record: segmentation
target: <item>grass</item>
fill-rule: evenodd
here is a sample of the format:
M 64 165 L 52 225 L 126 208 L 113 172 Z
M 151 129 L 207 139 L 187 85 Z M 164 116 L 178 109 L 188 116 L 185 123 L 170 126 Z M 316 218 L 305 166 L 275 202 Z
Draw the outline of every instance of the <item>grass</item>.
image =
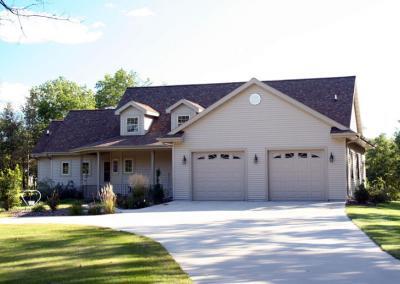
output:
M 396 258 L 400 260 L 400 201 L 380 204 L 376 206 L 365 206 L 355 205 L 347 206 L 346 210 L 348 215 L 357 226 L 362 230 L 376 243 L 384 250 Z
M 83 226 L 59 225 L 0 225 L 0 283 L 7 283 L 140 283 L 191 283 L 190 279 L 162 246 L 148 238 L 104 228 Z

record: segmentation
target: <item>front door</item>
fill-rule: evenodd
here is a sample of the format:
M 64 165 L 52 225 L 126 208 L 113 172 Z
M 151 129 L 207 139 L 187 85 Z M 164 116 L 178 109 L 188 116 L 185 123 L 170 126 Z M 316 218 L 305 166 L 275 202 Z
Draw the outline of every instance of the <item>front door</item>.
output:
M 110 162 L 104 162 L 104 182 L 110 182 Z

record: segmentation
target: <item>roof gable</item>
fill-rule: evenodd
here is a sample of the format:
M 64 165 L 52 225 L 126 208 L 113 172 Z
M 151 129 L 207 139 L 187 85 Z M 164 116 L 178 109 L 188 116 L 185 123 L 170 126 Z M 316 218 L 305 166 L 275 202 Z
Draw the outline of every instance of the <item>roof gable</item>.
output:
M 131 107 L 135 108 L 147 115 L 152 116 L 158 117 L 159 116 L 159 112 L 158 112 L 148 105 L 141 103 L 133 101 L 129 101 L 131 102 L 128 102 L 124 105 L 115 110 L 115 113 L 116 115 L 120 115 L 123 111 Z
M 200 105 L 191 101 L 185 99 L 181 99 L 175 103 L 167 108 L 166 111 L 166 113 L 170 113 L 179 106 L 182 105 L 184 105 L 192 109 L 197 113 L 202 112 L 204 109 L 205 108 Z
M 229 100 L 233 98 L 252 85 L 256 85 L 261 88 L 272 94 L 277 96 L 287 102 L 305 111 L 315 117 L 323 121 L 329 125 L 342 128 L 347 128 L 347 127 L 328 117 L 318 112 L 304 104 L 281 92 L 260 81 L 253 77 L 251 80 L 245 83 L 234 90 L 221 99 L 210 106 L 204 111 L 192 119 L 188 121 L 182 125 L 172 130 L 169 134 L 174 134 L 181 131 L 187 127 L 208 114 Z

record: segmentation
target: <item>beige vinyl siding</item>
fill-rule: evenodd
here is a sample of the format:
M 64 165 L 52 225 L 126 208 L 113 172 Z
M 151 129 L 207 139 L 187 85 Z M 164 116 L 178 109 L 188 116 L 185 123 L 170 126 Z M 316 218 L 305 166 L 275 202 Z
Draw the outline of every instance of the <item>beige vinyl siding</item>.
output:
M 43 181 L 51 178 L 51 160 L 47 158 L 39 158 L 37 162 L 38 172 L 38 182 Z
M 143 112 L 133 107 L 129 107 L 120 114 L 120 134 L 123 135 L 142 135 L 145 133 L 144 128 L 144 116 Z M 130 118 L 135 118 L 133 117 L 138 117 L 139 126 L 139 131 L 137 132 L 131 133 L 133 132 L 127 132 L 127 119 Z
M 171 130 L 176 128 L 178 126 L 177 123 L 178 116 L 183 115 L 187 115 L 191 118 L 196 115 L 196 112 L 191 108 L 183 104 L 175 108 L 171 113 Z
M 268 200 L 267 163 L 267 151 L 281 149 L 323 149 L 328 155 L 332 152 L 335 157 L 335 163 L 330 163 L 326 158 L 324 164 L 327 168 L 328 177 L 326 181 L 328 190 L 327 199 L 344 199 L 346 195 L 346 149 L 344 139 L 332 139 L 330 135 L 331 126 L 311 115 L 272 94 L 266 92 L 258 86 L 253 85 L 215 110 L 185 129 L 184 143 L 174 146 L 174 199 L 192 199 L 191 192 L 191 152 L 214 150 L 229 151 L 245 150 L 247 158 L 246 165 L 248 174 L 245 180 L 247 184 L 247 200 Z M 259 93 L 262 98 L 261 103 L 257 105 L 250 105 L 249 100 L 249 95 L 255 92 Z M 184 155 L 188 160 L 186 164 L 181 163 Z M 258 158 L 258 163 L 254 163 L 255 154 Z
M 79 186 L 81 181 L 80 169 L 81 169 L 80 165 L 80 161 L 81 161 L 79 156 L 64 156 L 60 157 L 56 156 L 58 157 L 52 157 L 52 176 L 51 178 L 55 183 L 66 184 L 70 181 L 73 181 L 75 186 Z M 62 170 L 62 162 L 69 162 L 69 175 L 62 175 L 61 168 Z

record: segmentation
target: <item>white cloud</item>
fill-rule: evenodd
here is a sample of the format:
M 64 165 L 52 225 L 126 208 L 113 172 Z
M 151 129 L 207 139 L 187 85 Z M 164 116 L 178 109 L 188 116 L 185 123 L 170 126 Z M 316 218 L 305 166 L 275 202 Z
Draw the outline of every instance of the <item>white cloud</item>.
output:
M 114 8 L 115 6 L 115 4 L 111 2 L 108 2 L 104 4 L 104 7 L 109 8 Z
M 155 14 L 151 9 L 147 7 L 143 7 L 143 8 L 134 9 L 126 12 L 127 17 L 128 16 L 137 17 L 141 17 L 154 16 Z
M 102 35 L 102 31 L 98 30 L 100 26 L 96 23 L 91 26 L 86 25 L 76 19 L 64 20 L 56 20 L 39 17 L 20 17 L 20 21 L 23 28 L 23 33 L 22 31 L 17 17 L 6 12 L 7 11 L 2 11 L 0 14 L 1 21 L 0 40 L 11 43 L 24 43 L 29 44 L 51 42 L 66 44 L 75 44 L 93 42 L 99 39 Z M 40 15 L 49 16 L 51 15 L 44 13 L 40 13 Z M 32 13 L 27 11 L 27 14 Z
M 94 23 L 90 26 L 95 29 L 97 28 L 101 28 L 107 26 L 102 22 L 99 21 Z
M 1 84 L 0 82 L 0 107 L 3 108 L 7 103 L 11 103 L 13 105 L 14 109 L 18 109 L 24 104 L 25 100 L 25 99 L 29 94 L 29 89 L 31 88 L 23 84 L 19 83 L 2 82 Z

